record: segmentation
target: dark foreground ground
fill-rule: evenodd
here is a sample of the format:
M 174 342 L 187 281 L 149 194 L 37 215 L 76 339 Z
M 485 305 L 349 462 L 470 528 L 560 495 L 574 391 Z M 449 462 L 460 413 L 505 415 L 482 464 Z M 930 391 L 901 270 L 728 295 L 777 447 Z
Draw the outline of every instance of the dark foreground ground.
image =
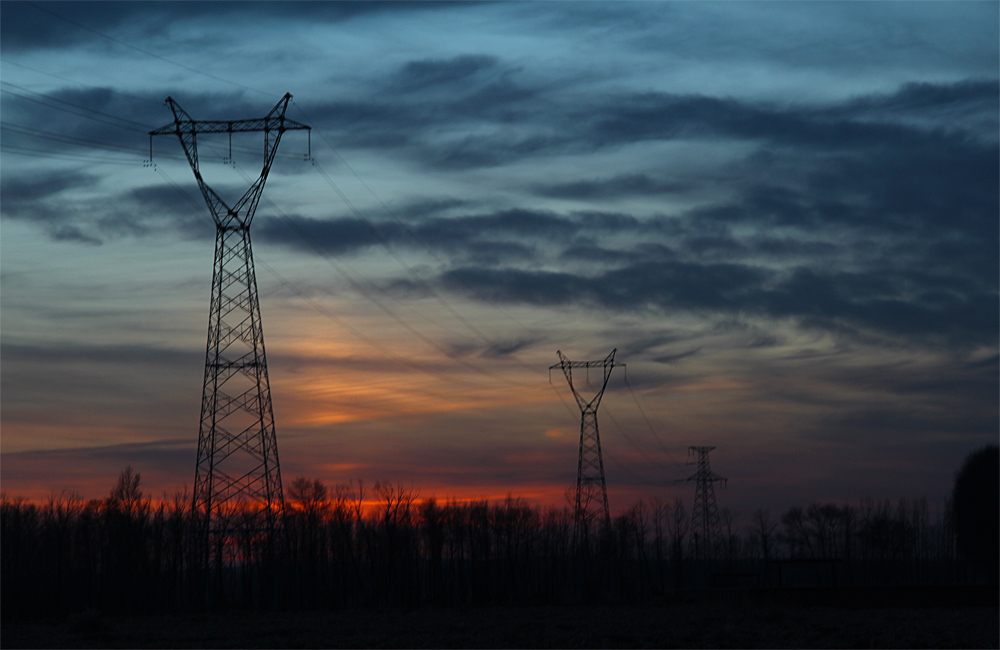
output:
M 668 648 L 997 648 L 1000 641 L 1000 615 L 996 606 L 851 607 L 795 604 L 674 602 L 663 604 L 440 608 L 283 613 L 227 613 L 204 616 L 110 617 L 91 612 L 57 619 L 3 620 L 0 638 L 3 648 L 383 648 L 387 647 L 494 648 L 538 647 L 589 648 L 635 647 Z

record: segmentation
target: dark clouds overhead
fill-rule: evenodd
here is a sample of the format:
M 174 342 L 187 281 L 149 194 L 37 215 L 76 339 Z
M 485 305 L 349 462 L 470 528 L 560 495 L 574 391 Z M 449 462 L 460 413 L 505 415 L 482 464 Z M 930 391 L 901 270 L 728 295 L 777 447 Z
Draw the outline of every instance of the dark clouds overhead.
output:
M 907 83 L 894 93 L 856 98 L 825 107 L 761 107 L 730 99 L 649 94 L 621 102 L 623 109 L 596 111 L 599 120 L 580 120 L 575 134 L 597 146 L 622 145 L 638 140 L 735 138 L 770 146 L 737 163 L 744 172 L 731 197 L 669 215 L 557 212 L 518 209 L 470 216 L 425 216 L 405 228 L 391 222 L 374 225 L 384 239 L 404 245 L 418 241 L 462 258 L 476 258 L 485 242 L 506 245 L 512 267 L 502 269 L 504 250 L 498 247 L 483 268 L 465 265 L 444 272 L 443 285 L 483 300 L 548 304 L 584 299 L 609 308 L 686 309 L 757 313 L 778 318 L 793 317 L 815 326 L 846 324 L 894 335 L 936 335 L 967 343 L 995 342 L 1000 158 L 996 135 L 930 121 L 957 112 L 997 113 L 997 83 L 967 81 L 954 84 Z M 624 175 L 535 186 L 537 195 L 576 201 L 683 193 L 691 184 L 643 174 Z M 332 253 L 378 245 L 378 236 L 361 222 L 340 220 L 307 224 L 309 242 L 324 242 Z M 472 59 L 417 67 L 427 76 L 446 78 L 472 73 L 494 63 Z M 590 262 L 586 273 L 542 269 L 554 249 L 567 261 Z M 596 243 L 611 234 L 639 238 L 623 247 Z M 908 123 L 903 117 L 919 111 L 925 124 Z M 281 240 L 295 246 L 303 245 L 288 235 Z M 270 226 L 264 236 L 282 239 Z
M 912 428 L 937 452 L 948 435 L 965 441 L 995 433 L 1000 273 L 1000 86 L 996 3 L 587 3 L 5 3 L 1 7 L 4 256 L 4 382 L 42 387 L 49 366 L 150 369 L 136 394 L 155 395 L 157 372 L 199 357 L 204 323 L 162 324 L 162 310 L 140 327 L 120 323 L 169 298 L 150 289 L 182 283 L 157 276 L 209 267 L 213 226 L 175 137 L 156 138 L 150 165 L 148 131 L 171 121 L 162 100 L 172 95 L 194 119 L 238 119 L 264 115 L 286 90 L 295 96 L 288 116 L 314 126 L 309 164 L 304 133 L 283 141 L 253 228 L 264 301 L 276 383 L 295 384 L 296 413 L 353 401 L 334 378 L 344 369 L 387 405 L 410 389 L 400 368 L 427 367 L 459 386 L 470 368 L 487 383 L 519 363 L 543 372 L 557 348 L 583 355 L 617 346 L 636 388 L 684 434 L 731 431 L 789 415 L 794 440 L 861 447 L 880 435 L 897 445 Z M 223 197 L 240 196 L 260 170 L 260 138 L 234 138 L 232 167 L 227 138 L 198 140 L 203 176 Z M 48 307 L 79 299 L 84 277 L 89 311 L 106 319 L 90 330 L 61 323 Z M 89 461 L 148 459 L 158 448 L 121 444 L 78 454 Z M 290 426 L 296 434 L 344 416 L 326 414 Z M 126 266 L 126 250 L 141 250 L 146 267 Z M 174 424 L 155 436 L 173 454 Z M 18 409 L 17 425 L 46 419 Z M 148 303 L 120 294 L 130 281 Z M 500 420 L 525 408 L 504 403 Z M 535 419 L 514 424 L 534 434 Z M 190 330 L 196 343 L 177 343 Z

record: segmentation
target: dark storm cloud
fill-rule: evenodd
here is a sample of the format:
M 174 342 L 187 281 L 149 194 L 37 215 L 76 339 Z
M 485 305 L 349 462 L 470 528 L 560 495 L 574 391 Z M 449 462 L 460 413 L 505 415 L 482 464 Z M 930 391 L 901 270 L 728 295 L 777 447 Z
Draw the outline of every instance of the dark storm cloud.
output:
M 966 80 L 950 84 L 938 84 L 923 82 L 906 83 L 893 94 L 875 94 L 850 100 L 835 110 L 843 116 L 883 119 L 896 119 L 909 116 L 924 121 L 935 119 L 948 128 L 968 128 L 967 118 L 979 114 L 990 114 L 996 111 L 1000 86 L 997 81 Z M 995 138 L 995 131 L 984 134 Z
M 489 302 L 549 305 L 588 303 L 609 309 L 656 310 L 666 311 L 687 310 L 710 313 L 746 313 L 798 319 L 802 325 L 834 330 L 846 325 L 904 337 L 941 337 L 956 345 L 969 346 L 995 343 L 999 324 L 997 314 L 1000 302 L 994 292 L 969 288 L 964 293 L 943 293 L 910 297 L 906 293 L 907 285 L 898 278 L 884 278 L 876 273 L 856 274 L 799 268 L 785 275 L 747 265 L 665 261 L 642 262 L 590 276 L 518 269 L 460 268 L 445 272 L 440 279 L 446 288 Z
M 643 241 L 621 251 L 599 246 L 594 238 L 609 234 L 647 236 L 659 236 L 666 227 L 661 219 L 642 220 L 622 213 L 590 211 L 578 211 L 562 214 L 550 211 L 514 208 L 479 214 L 448 216 L 443 215 L 463 203 L 450 201 L 431 203 L 421 201 L 414 204 L 415 210 L 406 205 L 395 211 L 397 216 L 406 219 L 370 221 L 347 217 L 318 219 L 295 216 L 284 218 L 265 217 L 258 221 L 256 232 L 259 238 L 313 254 L 345 254 L 359 252 L 381 244 L 437 251 L 450 255 L 450 263 L 469 259 L 488 266 L 519 261 L 530 262 L 541 259 L 542 248 L 562 249 L 558 258 L 586 262 L 627 262 L 639 259 L 661 259 L 675 256 L 673 249 L 654 241 Z M 399 282 L 400 289 L 405 287 L 405 280 Z
M 951 399 L 967 400 L 994 414 L 1000 413 L 1000 406 L 995 399 L 1000 380 L 997 354 L 981 360 L 953 359 L 946 371 L 939 368 L 914 368 L 909 364 L 901 363 L 853 368 L 839 368 L 830 372 L 830 376 L 837 381 L 864 389 L 906 398 L 918 397 L 926 401 L 942 396 Z
M 953 84 L 906 84 L 894 94 L 856 99 L 823 107 L 750 103 L 739 99 L 660 93 L 647 93 L 617 97 L 613 106 L 606 106 L 583 135 L 589 135 L 593 143 L 605 146 L 649 140 L 664 140 L 679 137 L 723 137 L 765 141 L 777 144 L 837 151 L 847 148 L 874 149 L 902 144 L 932 146 L 946 143 L 956 136 L 935 130 L 926 130 L 889 120 L 857 119 L 879 107 L 886 118 L 898 117 L 903 110 L 915 110 L 914 94 L 921 99 L 921 115 L 928 116 L 939 110 L 943 115 L 959 109 L 990 115 L 998 112 L 998 82 L 970 80 Z M 961 124 L 943 120 L 938 126 L 952 131 L 961 129 Z
M 0 191 L 2 195 L 4 215 L 11 218 L 23 218 L 48 222 L 61 220 L 66 212 L 56 207 L 52 207 L 48 202 L 57 198 L 59 194 L 86 187 L 96 182 L 97 177 L 88 173 L 77 171 L 75 172 L 47 172 L 25 176 L 7 173 L 0 177 Z
M 484 300 L 556 305 L 579 297 L 608 308 L 684 309 L 790 317 L 821 328 L 859 327 L 906 336 L 931 334 L 978 341 L 995 339 L 1000 199 L 1000 150 L 997 143 L 1000 83 L 977 78 L 951 83 L 902 83 L 895 91 L 826 102 L 767 102 L 694 94 L 614 92 L 606 94 L 563 92 L 580 82 L 551 80 L 497 57 L 472 51 L 449 58 L 421 58 L 393 65 L 349 100 L 301 98 L 315 127 L 333 135 L 338 145 L 388 150 L 433 170 L 465 171 L 561 154 L 584 154 L 676 139 L 750 146 L 754 150 L 723 173 L 727 199 L 711 198 L 680 214 L 654 216 L 595 211 L 564 213 L 520 207 L 455 216 L 456 203 L 428 204 L 398 211 L 407 223 L 352 219 L 260 219 L 257 236 L 307 253 L 346 254 L 382 245 L 430 248 L 450 255 L 441 279 L 446 287 Z M 145 102 L 101 89 L 62 89 L 43 98 L 54 105 L 82 109 L 86 116 L 66 112 L 59 133 L 142 150 L 146 143 L 142 126 L 156 127 L 171 120 L 159 96 Z M 547 198 L 601 201 L 697 192 L 710 182 L 648 170 L 535 182 L 526 190 Z M 4 212 L 15 217 L 33 212 L 49 222 L 52 237 L 94 242 L 106 236 L 151 228 L 111 213 L 94 217 L 92 225 L 62 216 L 60 194 L 30 199 L 34 186 L 4 183 Z M 270 107 L 242 93 L 176 95 L 194 119 L 261 115 Z M 128 202 L 153 204 L 177 225 L 188 208 L 174 191 L 140 190 Z M 46 129 L 23 98 L 5 98 L 5 114 Z M 287 13 L 340 21 L 356 9 L 334 6 L 328 15 L 306 5 L 289 7 Z M 537 268 L 550 259 L 590 267 L 586 272 Z M 148 10 L 172 16 L 190 15 L 196 8 L 174 8 L 167 3 Z M 90 117 L 117 116 L 137 123 L 112 129 Z M 63 37 L 38 26 L 36 44 Z M 113 6 L 97 5 L 94 18 L 113 12 Z M 209 5 L 196 11 L 227 12 L 231 7 Z M 279 4 L 256 8 L 278 16 Z M 142 10 L 126 4 L 121 15 Z M 766 259 L 785 270 L 760 265 Z
M 994 115 L 997 100 L 996 81 L 973 80 L 951 84 L 910 83 L 889 94 L 863 97 L 824 106 L 763 104 L 729 98 L 661 93 L 589 94 L 589 100 L 559 92 L 577 82 L 530 76 L 537 72 L 512 66 L 495 56 L 471 52 L 446 59 L 416 59 L 389 70 L 356 99 L 308 102 L 309 114 L 316 118 L 315 126 L 336 134 L 339 144 L 380 149 L 404 149 L 411 158 L 435 169 L 450 170 L 495 166 L 541 155 L 584 151 L 681 137 L 742 140 L 835 151 L 856 147 L 867 150 L 921 137 L 935 144 L 935 130 L 896 122 L 913 113 L 941 129 L 952 130 L 971 120 L 953 120 L 954 115 Z M 43 6 L 114 28 L 143 23 L 160 26 L 178 20 L 245 12 L 244 8 L 223 3 L 100 3 L 83 5 L 57 4 Z M 253 5 L 255 13 L 270 20 L 336 21 L 371 12 L 429 10 L 436 6 L 422 3 L 285 3 Z M 537 188 L 545 195 L 586 197 L 668 193 L 683 186 L 641 174 L 630 174 L 608 179 L 584 179 Z M 62 23 L 30 5 L 6 3 L 14 8 L 3 25 L 17 25 L 4 44 L 44 43 L 65 28 L 48 28 L 30 15 L 46 15 L 46 23 Z M 260 102 L 224 97 L 189 97 L 172 92 L 196 119 L 209 119 L 217 113 L 257 115 Z M 167 121 L 152 114 L 73 95 L 68 101 L 105 107 L 112 113 L 155 126 Z M 483 132 L 483 126 L 513 128 L 502 133 Z M 73 26 L 85 38 L 101 38 Z
M 382 244 L 427 247 L 474 257 L 485 255 L 497 260 L 530 257 L 533 248 L 529 242 L 565 234 L 579 229 L 580 225 L 572 220 L 549 212 L 517 209 L 472 216 L 442 217 L 436 215 L 458 204 L 446 201 L 437 207 L 421 202 L 414 213 L 404 207 L 396 211 L 402 217 L 420 217 L 408 225 L 398 221 L 370 221 L 353 218 L 315 219 L 302 217 L 266 218 L 260 221 L 256 231 L 263 239 L 312 253 L 339 254 L 353 252 Z M 517 238 L 527 239 L 529 243 L 520 242 Z
M 485 266 L 497 266 L 515 261 L 534 261 L 538 256 L 538 252 L 535 247 L 515 242 L 478 241 L 470 243 L 462 248 L 461 255 L 465 257 L 476 259 L 478 264 Z
M 516 210 L 449 218 L 426 216 L 404 229 L 392 224 L 376 224 L 387 240 L 402 243 L 409 238 L 452 253 L 455 267 L 441 276 L 445 287 L 486 301 L 561 304 L 582 299 L 609 308 L 685 309 L 796 318 L 808 326 L 857 334 L 860 328 L 898 336 L 940 336 L 963 345 L 995 340 L 997 328 L 998 210 L 998 147 L 961 136 L 940 137 L 932 147 L 919 138 L 896 147 L 855 148 L 807 161 L 801 172 L 776 185 L 770 167 L 798 160 L 798 156 L 752 158 L 742 163 L 748 172 L 730 201 L 711 203 L 681 214 L 640 219 L 624 213 L 585 211 L 562 214 L 550 211 Z M 587 274 L 532 269 L 545 258 L 531 255 L 543 245 L 556 249 L 561 260 L 591 264 Z M 341 248 L 373 245 L 374 240 L 354 223 L 355 236 L 336 234 Z M 760 267 L 761 254 L 789 269 L 781 272 Z M 632 242 L 610 246 L 600 238 L 611 233 Z M 314 223 L 315 239 L 324 240 L 322 227 Z M 733 234 L 746 226 L 754 229 L 750 236 Z M 841 271 L 846 262 L 855 266 L 854 272 Z M 770 228 L 777 228 L 782 235 L 767 235 Z M 509 267 L 514 262 L 527 263 L 527 267 Z
M 66 449 L 5 453 L 5 461 L 9 461 L 12 467 L 24 462 L 37 461 L 76 461 L 89 462 L 103 460 L 125 463 L 159 464 L 165 461 L 189 465 L 195 450 L 195 441 L 191 439 L 168 439 L 137 443 L 124 443 L 112 445 Z
M 73 241 L 86 244 L 100 244 L 110 238 L 148 235 L 153 232 L 179 232 L 188 238 L 212 237 L 214 230 L 204 208 L 198 205 L 202 197 L 173 185 L 155 185 L 129 189 L 119 194 L 96 200 L 68 197 L 74 190 L 91 189 L 101 180 L 100 176 L 85 172 L 67 171 L 25 177 L 6 173 L 0 181 L 3 217 L 28 221 L 42 226 L 55 241 Z
M 589 294 L 588 279 L 571 274 L 545 271 L 525 271 L 514 269 L 495 269 L 461 268 L 446 272 L 441 279 L 444 286 L 451 290 L 464 293 L 484 302 L 507 303 L 524 303 L 536 305 L 560 305 L 578 301 Z
M 514 355 L 523 350 L 535 347 L 546 341 L 545 337 L 534 335 L 523 335 L 518 338 L 498 340 L 488 344 L 469 342 L 453 342 L 448 345 L 450 356 L 457 358 L 469 357 L 473 355 L 486 359 L 502 359 Z
M 697 354 L 700 352 L 701 348 L 697 348 L 695 349 L 675 354 L 659 356 L 652 359 L 654 362 L 664 364 L 673 364 L 679 361 Z
M 4 2 L 0 8 L 0 39 L 5 50 L 15 52 L 33 49 L 60 48 L 95 40 L 97 36 L 67 22 L 54 17 L 50 12 L 57 12 L 68 19 L 80 22 L 91 20 L 107 29 L 112 29 L 126 22 L 137 5 L 130 3 L 48 3 Z
M 831 414 L 830 418 L 801 432 L 801 437 L 840 443 L 893 446 L 902 442 L 914 444 L 942 435 L 956 442 L 964 439 L 971 440 L 995 433 L 998 421 L 996 417 L 981 413 L 955 412 L 949 409 L 937 410 L 887 407 L 857 408 L 846 407 L 839 413 Z
M 381 236 L 383 241 L 390 242 L 396 241 L 403 232 L 394 224 L 380 223 L 376 229 L 364 221 L 354 218 L 339 218 L 328 220 L 299 217 L 289 217 L 285 219 L 271 217 L 258 220 L 256 231 L 258 239 L 281 244 L 313 254 L 343 254 L 379 245 Z
M 98 246 L 104 243 L 103 239 L 88 233 L 76 226 L 70 225 L 60 225 L 49 228 L 49 234 L 52 239 L 56 241 L 71 242 L 94 246 Z
M 981 145 L 956 138 L 944 140 L 936 145 L 904 144 L 850 159 L 833 160 L 807 178 L 806 192 L 812 192 L 815 208 L 808 216 L 813 220 L 902 233 L 907 231 L 928 235 L 945 230 L 961 229 L 974 236 L 990 236 L 997 232 L 996 210 L 1000 202 L 995 191 L 1000 164 L 998 160 L 1000 149 L 994 145 Z M 842 194 L 865 197 L 863 203 L 853 205 L 841 198 Z
M 44 94 L 5 86 L 3 95 L 5 126 L 2 143 L 6 146 L 24 147 L 40 156 L 69 157 L 69 162 L 102 164 L 106 160 L 138 164 L 149 156 L 149 125 L 168 122 L 171 118 L 161 99 L 120 93 L 111 88 L 65 88 Z M 5 173 L 2 186 L 4 216 L 44 223 L 54 240 L 100 243 L 109 237 L 142 235 L 174 226 L 189 236 L 204 237 L 212 228 L 201 207 L 202 200 L 193 184 L 146 186 L 100 200 L 68 199 L 69 190 L 94 188 L 103 176 L 73 170 L 26 179 Z M 266 110 L 233 94 L 202 96 L 200 102 L 225 105 L 244 114 L 262 114 Z M 184 160 L 184 156 L 172 135 L 157 140 L 153 160 Z M 228 153 L 226 141 L 204 138 L 199 142 L 202 162 L 221 160 Z M 213 187 L 226 198 L 239 197 L 246 188 L 213 183 Z M 253 143 L 234 139 L 233 151 L 237 159 Z
M 432 168 L 449 170 L 500 165 L 542 155 L 589 152 L 643 142 L 684 139 L 731 140 L 764 143 L 815 153 L 867 152 L 896 148 L 950 149 L 966 138 L 982 136 L 982 127 L 970 115 L 991 121 L 997 110 L 997 82 L 972 80 L 948 84 L 906 84 L 894 93 L 856 98 L 820 106 L 750 102 L 741 99 L 653 92 L 637 94 L 593 95 L 586 99 L 562 94 L 563 85 L 521 82 L 526 73 L 493 58 L 472 54 L 445 60 L 409 62 L 391 76 L 408 89 L 425 80 L 424 91 L 380 97 L 381 89 L 352 102 L 315 103 L 310 110 L 320 127 L 343 133 L 342 141 L 351 146 L 406 149 L 411 157 Z M 641 174 L 627 174 L 607 179 L 592 179 L 536 186 L 542 195 L 593 197 L 629 194 L 661 194 L 684 189 L 686 185 Z M 504 134 L 470 132 L 475 125 L 511 126 L 512 130 Z M 905 120 L 912 113 L 923 117 L 920 123 Z M 447 140 L 440 137 L 443 123 L 449 125 Z
M 780 258 L 791 255 L 804 255 L 816 259 L 829 256 L 837 250 L 836 246 L 828 242 L 805 241 L 789 237 L 772 237 L 764 235 L 751 237 L 743 240 L 744 244 L 757 253 Z
M 387 85 L 391 91 L 411 92 L 424 91 L 440 86 L 448 86 L 467 83 L 473 76 L 496 67 L 499 61 L 494 57 L 482 55 L 463 55 L 452 59 L 411 61 L 403 65 L 401 69 L 391 76 Z
M 172 186 L 154 185 L 135 188 L 129 191 L 127 195 L 131 201 L 147 206 L 148 211 L 186 217 L 190 215 L 193 210 L 206 210 L 203 206 L 201 196 L 197 194 L 197 190 L 186 192 L 181 188 Z M 206 213 L 205 220 L 209 218 Z
M 653 196 L 671 194 L 691 189 L 691 184 L 653 177 L 646 174 L 625 174 L 603 179 L 577 181 L 557 184 L 538 185 L 533 189 L 538 195 L 557 198 L 582 199 L 598 199 L 628 196 Z
M 575 106 L 560 112 L 557 94 L 535 97 L 541 90 L 511 92 L 483 103 L 482 110 L 470 108 L 469 99 L 500 82 L 479 79 L 497 73 L 509 89 L 513 72 L 492 56 L 468 55 L 451 59 L 410 61 L 395 72 L 397 83 L 451 92 L 451 102 L 413 92 L 411 100 L 380 99 L 376 90 L 369 100 L 310 109 L 310 114 L 347 127 L 348 145 L 405 149 L 429 166 L 452 169 L 498 165 L 525 157 L 589 147 L 616 146 L 642 140 L 669 139 L 679 134 L 766 141 L 785 146 L 784 151 L 750 157 L 745 163 L 746 175 L 731 185 L 743 188 L 735 201 L 704 206 L 693 216 L 725 222 L 804 226 L 844 224 L 859 228 L 912 229 L 919 223 L 956 223 L 954 210 L 966 210 L 978 237 L 995 236 L 997 149 L 995 143 L 983 143 L 955 130 L 929 129 L 884 121 L 907 110 L 973 110 L 996 115 L 996 82 L 971 81 L 954 84 L 907 84 L 896 93 L 855 99 L 825 107 L 763 106 L 731 99 L 653 93 L 618 96 L 611 105 L 600 99 L 586 112 Z M 625 175 L 535 186 L 535 192 L 546 196 L 587 199 L 680 192 L 693 187 L 688 180 L 675 181 L 644 174 Z M 107 89 L 57 91 L 50 99 L 105 114 L 149 121 L 153 111 Z M 69 115 L 60 133 L 127 147 L 144 154 L 142 129 L 110 129 L 83 116 Z M 189 97 L 182 102 L 196 118 L 207 119 L 223 114 L 261 114 L 260 103 L 232 94 Z M 523 135 L 463 135 L 463 124 L 500 123 L 515 104 L 526 110 Z M 720 254 L 735 244 L 717 238 L 689 242 Z M 773 167 L 773 178 L 788 177 L 787 166 L 801 161 L 797 171 L 781 187 L 763 177 Z M 434 136 L 445 122 L 457 134 L 444 141 Z M 157 155 L 179 156 L 178 152 L 159 146 Z M 861 196 L 861 201 L 846 201 L 845 196 Z
M 580 262 L 595 262 L 607 264 L 615 264 L 624 263 L 635 259 L 635 251 L 625 250 L 616 250 L 601 246 L 592 240 L 578 241 L 566 247 L 560 254 L 561 259 Z
M 398 217 L 404 218 L 408 221 L 415 220 L 430 216 L 439 216 L 450 211 L 455 208 L 466 206 L 470 203 L 469 201 L 451 197 L 442 197 L 444 198 L 420 199 L 414 200 L 408 203 L 399 211 Z
M 535 336 L 537 337 L 526 337 L 496 341 L 486 348 L 481 355 L 486 358 L 502 358 L 516 353 L 524 349 L 535 346 L 543 342 L 544 338 Z
M 481 237 L 510 236 L 532 238 L 545 238 L 567 233 L 579 227 L 571 220 L 548 211 L 524 209 L 511 209 L 489 214 L 430 220 L 416 227 L 415 231 L 420 239 L 433 242 L 462 242 Z
M 0 358 L 4 363 L 59 364 L 67 363 L 116 365 L 116 364 L 153 365 L 160 366 L 178 364 L 188 366 L 202 356 L 185 351 L 144 346 L 120 345 L 69 345 L 51 344 L 40 346 L 11 343 L 5 343 L 0 349 Z
M 798 269 L 773 290 L 761 290 L 747 296 L 748 306 L 773 316 L 795 316 L 807 323 L 825 326 L 841 321 L 875 329 L 889 334 L 906 335 L 937 335 L 953 339 L 954 343 L 979 344 L 995 341 L 999 325 L 997 311 L 1000 304 L 994 292 L 970 288 L 963 294 L 952 293 L 912 298 L 906 296 L 906 283 L 897 278 L 887 278 L 876 273 L 864 274 L 824 272 L 808 269 Z
M 124 31 L 133 37 L 148 38 L 164 34 L 176 23 L 205 22 L 222 19 L 245 20 L 249 12 L 262 21 L 274 22 L 302 20 L 335 23 L 370 14 L 431 11 L 452 6 L 449 2 L 258 2 L 253 4 L 225 2 L 3 2 L 0 35 L 5 50 L 20 52 L 29 50 L 67 47 L 92 42 L 107 45 L 107 39 L 94 32 L 113 35 Z
M 302 100 L 316 127 L 335 134 L 339 145 L 366 148 L 403 150 L 413 159 L 432 168 L 454 170 L 472 167 L 489 167 L 545 152 L 562 139 L 547 134 L 553 113 L 559 114 L 558 101 L 553 95 L 557 87 L 550 83 L 520 81 L 524 71 L 505 65 L 495 57 L 468 53 L 450 59 L 410 61 L 388 74 L 386 81 L 375 81 L 368 93 L 349 100 L 317 101 Z M 509 129 L 524 130 L 524 135 L 513 135 Z
M 162 106 L 162 98 L 126 95 L 106 86 L 84 89 L 68 88 L 46 93 L 39 93 L 18 85 L 4 83 L 2 95 L 5 125 L 12 126 L 4 132 L 4 143 L 30 146 L 37 149 L 65 152 L 91 151 L 105 156 L 131 153 L 143 158 L 148 157 L 148 138 L 146 134 L 152 127 L 157 106 Z
M 154 160 L 186 160 L 174 135 L 159 136 L 150 143 L 149 131 L 172 122 L 174 118 L 164 101 L 167 94 L 171 95 L 194 120 L 210 120 L 224 117 L 251 118 L 264 116 L 279 99 L 261 100 L 259 96 L 247 98 L 244 93 L 190 93 L 180 89 L 146 94 L 123 93 L 112 87 L 64 88 L 45 93 L 39 93 L 18 85 L 4 83 L 2 96 L 5 126 L 3 144 L 28 148 L 32 151 L 60 155 L 92 155 L 95 162 L 108 159 L 138 163 L 148 158 L 152 143 Z M 198 144 L 202 162 L 217 162 L 230 155 L 229 143 L 225 135 L 200 137 Z M 259 165 L 259 136 L 245 134 L 233 136 L 231 150 L 236 161 L 253 160 L 253 167 Z M 301 153 L 278 153 L 279 158 L 301 158 Z
M 104 239 L 93 232 L 89 225 L 74 223 L 74 213 L 67 209 L 66 201 L 61 197 L 63 193 L 90 186 L 95 183 L 97 177 L 81 172 L 65 172 L 61 173 L 46 173 L 25 178 L 18 175 L 5 174 L 0 181 L 0 194 L 2 198 L 2 213 L 4 217 L 31 222 L 43 227 L 53 240 L 79 243 L 87 245 L 100 245 Z M 76 202 L 69 201 L 70 206 Z

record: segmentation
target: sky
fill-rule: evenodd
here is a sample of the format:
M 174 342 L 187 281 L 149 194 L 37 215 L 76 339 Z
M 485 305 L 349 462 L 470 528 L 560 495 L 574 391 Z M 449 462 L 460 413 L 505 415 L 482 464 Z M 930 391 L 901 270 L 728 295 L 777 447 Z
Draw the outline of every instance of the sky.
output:
M 687 447 L 712 445 L 718 505 L 737 513 L 870 497 L 945 500 L 964 456 L 998 438 L 1000 14 L 997 2 L 553 3 L 44 3 L 0 2 L 0 484 L 7 495 L 104 497 L 127 464 L 140 473 L 151 497 L 192 489 L 215 229 L 177 139 L 146 135 L 174 118 L 163 101 L 170 95 L 196 120 L 261 118 L 288 92 L 288 116 L 313 128 L 284 134 L 252 230 L 282 475 L 337 483 L 389 481 L 441 499 L 523 497 L 540 506 L 563 506 L 576 478 L 580 415 L 557 359 L 598 360 L 617 349 L 615 367 L 598 414 L 611 510 L 621 511 L 640 499 L 694 500 Z M 224 135 L 199 139 L 201 172 L 223 198 L 240 196 L 262 169 L 260 134 L 244 134 L 230 144 Z M 576 372 L 574 382 L 583 395 L 598 389 L 598 375 Z

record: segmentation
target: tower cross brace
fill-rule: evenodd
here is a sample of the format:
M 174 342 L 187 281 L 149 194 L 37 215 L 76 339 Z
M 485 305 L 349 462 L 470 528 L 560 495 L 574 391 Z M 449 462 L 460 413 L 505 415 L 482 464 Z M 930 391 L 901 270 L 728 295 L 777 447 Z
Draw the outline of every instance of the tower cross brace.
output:
M 551 366 L 549 370 L 561 368 L 581 412 L 580 435 L 576 491 L 574 507 L 574 538 L 578 545 L 586 544 L 590 532 L 594 527 L 595 521 L 599 521 L 606 530 L 610 529 L 610 514 L 597 416 L 597 412 L 613 368 L 618 366 L 625 367 L 625 363 L 615 363 L 614 358 L 617 350 L 613 349 L 605 359 L 593 361 L 571 361 L 557 350 L 560 362 Z M 603 380 L 598 391 L 589 400 L 573 385 L 573 368 L 585 368 L 602 368 Z
M 250 236 L 250 227 L 283 132 L 311 128 L 285 117 L 291 94 L 286 94 L 264 118 L 228 121 L 194 121 L 171 96 L 165 99 L 174 116 L 174 121 L 149 132 L 151 151 L 153 135 L 177 135 L 216 226 L 215 248 L 202 403 L 192 506 L 202 524 L 206 543 L 211 535 L 221 533 L 223 510 L 266 518 L 255 525 L 271 528 L 284 501 L 258 294 Z M 205 182 L 199 168 L 197 135 L 263 131 L 263 166 L 259 177 L 236 203 L 230 206 Z

